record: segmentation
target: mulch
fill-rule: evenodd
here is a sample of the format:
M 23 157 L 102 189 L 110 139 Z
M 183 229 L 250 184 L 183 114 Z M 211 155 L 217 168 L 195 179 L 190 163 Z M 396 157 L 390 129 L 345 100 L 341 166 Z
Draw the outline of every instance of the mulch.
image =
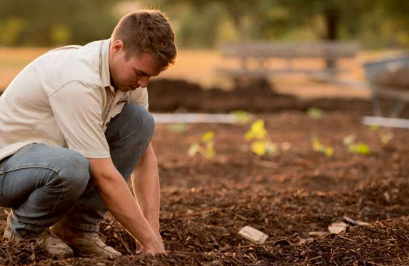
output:
M 343 100 L 341 105 L 324 108 L 324 116 L 318 120 L 308 116 L 304 109 L 293 105 L 277 111 L 256 112 L 255 116 L 264 120 L 271 139 L 278 147 L 277 154 L 258 156 L 251 151 L 249 142 L 243 137 L 251 125 L 195 124 L 185 125 L 183 130 L 177 131 L 164 124 L 157 125 L 153 143 L 157 155 L 162 188 L 161 231 L 168 254 L 158 256 L 134 255 L 136 244 L 122 226 L 109 215 L 101 225 L 101 231 L 107 242 L 125 255 L 116 259 L 105 259 L 78 253 L 74 258 L 63 260 L 51 259 L 46 252 L 29 242 L 14 245 L 5 240 L 0 242 L 0 265 L 243 265 L 335 265 L 371 266 L 388 265 L 409 265 L 409 163 L 408 132 L 401 129 L 382 129 L 374 130 L 362 124 L 361 119 L 369 110 L 366 106 Z M 207 131 L 213 131 L 216 153 L 214 159 L 207 159 L 199 155 L 192 157 L 187 156 L 188 147 Z M 357 135 L 357 141 L 366 143 L 371 149 L 370 155 L 351 154 L 343 144 L 343 138 L 351 134 Z M 247 224 L 270 236 L 264 244 L 256 244 L 238 235 L 238 231 Z M 330 233 L 327 228 L 331 223 L 344 221 L 346 216 L 369 225 L 349 225 L 346 230 L 338 234 Z M 318 137 L 322 143 L 334 148 L 334 155 L 329 157 L 312 149 L 311 137 Z M 380 130 L 391 131 L 394 137 L 386 146 L 380 142 Z M 0 210 L 0 230 L 4 229 L 7 210 Z M 311 237 L 310 232 L 327 232 L 319 237 Z M 215 104 L 212 99 L 208 106 Z

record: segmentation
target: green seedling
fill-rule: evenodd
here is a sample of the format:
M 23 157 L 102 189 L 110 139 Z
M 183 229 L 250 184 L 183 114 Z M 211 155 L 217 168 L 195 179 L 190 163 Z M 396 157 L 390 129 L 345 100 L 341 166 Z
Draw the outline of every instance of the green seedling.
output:
M 167 130 L 168 128 L 168 131 L 176 133 L 183 133 L 187 131 L 187 128 L 185 123 L 173 123 L 169 125 L 168 124 Z
M 264 126 L 264 120 L 260 119 L 254 122 L 253 122 L 250 129 L 245 135 L 246 140 L 253 140 L 252 145 L 251 143 L 251 148 L 253 152 L 260 156 L 262 156 L 266 154 L 275 154 L 277 151 L 277 145 L 273 143 L 272 143 L 266 130 Z
M 273 143 L 262 141 L 254 141 L 251 146 L 253 152 L 260 156 L 261 156 L 267 153 L 268 154 L 275 154 L 277 151 L 277 145 Z
M 362 155 L 366 155 L 370 154 L 370 149 L 368 145 L 364 143 L 357 143 L 355 142 L 357 137 L 356 136 L 355 134 L 350 134 L 352 135 L 348 135 L 343 138 L 343 143 L 347 148 L 350 153 L 358 154 Z
M 356 137 L 356 135 L 355 134 L 351 134 L 346 136 L 343 138 L 343 144 L 346 146 L 348 146 L 354 143 L 355 143 Z
M 378 125 L 371 125 L 370 128 L 371 131 L 376 131 L 380 129 L 380 126 Z
M 312 107 L 311 107 L 307 109 L 307 115 L 311 118 L 315 119 L 319 119 L 323 117 L 324 115 L 324 111 L 318 108 Z
M 377 125 L 372 125 L 371 127 L 370 125 L 370 130 L 373 131 L 377 132 L 378 134 L 379 139 L 383 146 L 387 146 L 389 143 L 394 137 L 394 136 L 393 132 L 389 131 Z
M 367 155 L 370 154 L 370 149 L 368 145 L 364 143 L 354 143 L 348 146 L 348 151 L 352 153 L 363 155 Z
M 334 149 L 330 146 L 325 145 L 321 143 L 319 139 L 317 137 L 313 137 L 311 141 L 312 141 L 312 147 L 314 151 L 322 153 L 329 157 L 333 156 L 334 152 Z
M 390 131 L 385 131 L 381 130 L 378 135 L 383 146 L 387 146 L 392 139 L 394 138 L 394 134 Z
M 202 135 L 200 142 L 196 142 L 192 144 L 189 148 L 188 153 L 188 155 L 192 157 L 196 155 L 196 154 L 200 154 L 205 157 L 205 158 L 210 159 L 214 158 L 216 154 L 214 147 L 214 140 L 213 142 L 214 136 L 214 132 L 210 131 Z
M 236 111 L 233 111 L 229 113 L 234 116 L 237 122 L 244 124 L 246 124 L 250 122 L 252 118 L 252 115 L 250 113 L 240 110 Z

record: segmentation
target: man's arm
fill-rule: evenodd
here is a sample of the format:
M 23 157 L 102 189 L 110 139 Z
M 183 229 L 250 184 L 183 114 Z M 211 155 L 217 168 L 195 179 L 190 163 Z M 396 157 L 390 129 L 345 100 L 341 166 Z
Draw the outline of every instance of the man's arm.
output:
M 138 204 L 133 197 L 124 179 L 115 167 L 110 157 L 102 159 L 88 159 L 91 165 L 91 179 L 97 190 L 102 200 L 108 209 L 113 215 L 130 233 L 133 236 L 142 243 L 145 252 L 155 254 L 165 252 L 160 240 L 145 218 Z
M 132 179 L 132 184 L 134 193 L 138 200 L 142 209 L 143 214 L 152 228 L 157 235 L 159 232 L 159 221 L 160 199 L 160 187 L 158 170 L 156 157 L 152 148 L 152 144 L 149 144 L 148 148 L 136 167 L 133 172 Z

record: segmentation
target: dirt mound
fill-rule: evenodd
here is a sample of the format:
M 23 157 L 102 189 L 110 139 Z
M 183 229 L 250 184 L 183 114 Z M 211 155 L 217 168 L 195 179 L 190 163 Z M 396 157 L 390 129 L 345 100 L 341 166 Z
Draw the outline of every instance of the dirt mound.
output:
M 187 112 L 200 112 L 219 113 L 228 112 L 236 110 L 243 110 L 256 113 L 265 113 L 289 110 L 306 110 L 310 107 L 316 107 L 325 110 L 352 110 L 369 114 L 371 111 L 371 105 L 369 101 L 358 99 L 338 99 L 334 98 L 328 99 L 301 100 L 292 95 L 280 94 L 276 93 L 267 81 L 260 80 L 254 81 L 249 84 L 244 84 L 231 91 L 227 91 L 216 88 L 204 90 L 200 85 L 182 80 L 157 79 L 150 82 L 149 87 L 149 96 L 150 110 L 154 112 L 172 112 L 176 111 Z

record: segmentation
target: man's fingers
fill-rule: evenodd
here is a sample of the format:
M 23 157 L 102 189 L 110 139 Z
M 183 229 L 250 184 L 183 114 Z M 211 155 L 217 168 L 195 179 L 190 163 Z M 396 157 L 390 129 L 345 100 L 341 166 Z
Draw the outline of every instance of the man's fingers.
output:
M 138 241 L 136 241 L 137 248 L 136 250 L 136 254 L 138 255 L 142 253 L 143 253 L 144 249 L 142 244 Z

